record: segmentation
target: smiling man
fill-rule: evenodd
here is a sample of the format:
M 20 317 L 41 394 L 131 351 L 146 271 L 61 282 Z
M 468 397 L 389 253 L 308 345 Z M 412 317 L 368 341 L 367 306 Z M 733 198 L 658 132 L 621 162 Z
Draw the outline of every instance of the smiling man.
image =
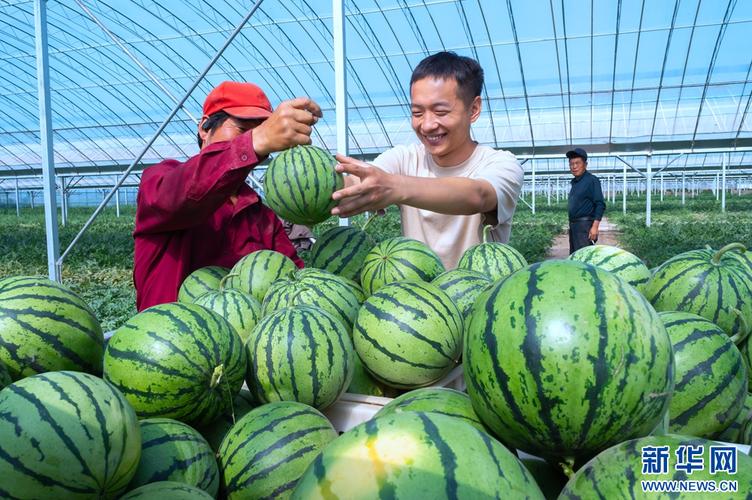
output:
M 332 196 L 340 202 L 331 213 L 344 217 L 367 211 L 379 210 L 393 204 L 400 207 L 403 235 L 425 242 L 438 254 L 447 269 L 454 268 L 465 249 L 481 241 L 482 227 L 491 224 L 490 240 L 505 243 L 509 240 L 512 219 L 523 180 L 523 170 L 513 154 L 477 144 L 471 137 L 471 126 L 480 116 L 482 105 L 483 70 L 475 60 L 449 52 L 441 52 L 426 58 L 414 69 L 410 83 L 412 126 L 419 140 L 418 144 L 396 147 L 381 154 L 370 165 L 338 154 L 338 171 L 349 173 L 347 186 Z

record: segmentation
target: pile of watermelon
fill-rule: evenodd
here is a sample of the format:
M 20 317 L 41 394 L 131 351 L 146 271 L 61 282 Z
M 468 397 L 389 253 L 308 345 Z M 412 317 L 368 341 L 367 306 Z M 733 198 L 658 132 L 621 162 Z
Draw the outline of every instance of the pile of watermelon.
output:
M 402 237 L 376 243 L 362 228 L 337 228 L 324 232 L 311 251 L 311 267 L 300 271 L 288 257 L 268 249 L 250 253 L 230 269 L 213 266 L 196 270 L 184 280 L 176 302 L 152 307 L 127 320 L 106 343 L 98 321 L 84 301 L 64 286 L 42 278 L 18 277 L 0 279 L 0 497 L 5 498 L 456 498 L 617 498 L 642 496 L 641 480 L 734 480 L 741 499 L 752 493 L 752 458 L 732 449 L 736 472 L 710 472 L 711 449 L 724 443 L 752 444 L 752 348 L 748 339 L 752 322 L 752 259 L 741 245 L 681 253 L 650 272 L 638 257 L 616 247 L 590 246 L 566 259 L 528 264 L 512 246 L 486 241 L 466 251 L 456 269 L 447 270 L 428 245 Z M 342 185 L 328 158 L 315 148 L 301 148 L 275 159 L 265 181 L 272 204 L 296 221 L 315 224 L 328 214 L 330 193 Z M 327 416 L 346 392 L 388 398 L 380 412 L 350 429 L 336 429 Z M 674 467 L 657 477 L 643 467 L 644 450 L 670 450 L 669 463 L 678 464 L 678 450 L 693 450 L 706 467 L 692 475 Z M 436 387 L 448 373 L 462 365 L 467 391 Z M 297 182 L 288 190 L 297 162 L 306 162 Z

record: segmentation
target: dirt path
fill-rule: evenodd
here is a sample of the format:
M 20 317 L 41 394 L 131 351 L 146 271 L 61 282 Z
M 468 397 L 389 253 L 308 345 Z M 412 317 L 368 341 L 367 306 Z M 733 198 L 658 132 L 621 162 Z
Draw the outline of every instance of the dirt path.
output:
M 566 228 L 562 233 L 555 237 L 552 246 L 549 250 L 547 259 L 563 259 L 568 257 L 569 253 L 569 240 Z M 599 237 L 598 244 L 609 245 L 618 247 L 618 237 L 619 233 L 616 226 L 612 224 L 608 221 L 607 217 L 603 217 L 599 229 Z

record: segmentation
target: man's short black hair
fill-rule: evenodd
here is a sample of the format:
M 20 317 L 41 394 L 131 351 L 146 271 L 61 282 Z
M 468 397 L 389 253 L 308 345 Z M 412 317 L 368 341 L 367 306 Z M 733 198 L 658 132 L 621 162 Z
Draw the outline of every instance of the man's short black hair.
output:
M 481 95 L 484 79 L 483 70 L 477 61 L 468 57 L 460 56 L 453 52 L 440 52 L 425 58 L 417 65 L 412 74 L 410 82 L 411 87 L 417 81 L 430 77 L 441 79 L 453 78 L 457 81 L 459 97 L 468 105 L 472 102 L 474 98 Z
M 219 111 L 207 117 L 206 121 L 201 125 L 202 130 L 206 132 L 210 132 L 223 125 L 224 123 L 231 115 L 230 115 L 224 111 Z M 201 148 L 203 144 L 203 141 L 200 133 L 197 133 L 197 137 L 199 148 Z

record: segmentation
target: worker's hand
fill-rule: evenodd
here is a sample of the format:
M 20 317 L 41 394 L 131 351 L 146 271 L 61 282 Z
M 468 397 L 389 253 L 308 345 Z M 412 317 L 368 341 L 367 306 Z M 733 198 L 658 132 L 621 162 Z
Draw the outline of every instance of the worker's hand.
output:
M 599 231 L 598 227 L 592 226 L 589 231 L 588 237 L 590 241 L 594 241 L 593 242 L 597 241 L 598 237 Z
M 343 155 L 336 155 L 337 162 L 336 170 L 341 173 L 346 173 L 358 178 L 358 182 L 333 193 L 332 198 L 339 203 L 331 212 L 333 216 L 347 217 L 367 211 L 378 211 L 398 202 L 400 194 L 399 195 L 398 177 L 387 173 L 377 167 Z
M 252 133 L 254 150 L 259 157 L 264 157 L 273 152 L 281 151 L 299 145 L 311 144 L 312 127 L 323 115 L 320 106 L 308 97 L 302 97 L 282 102 L 264 122 L 254 129 Z

